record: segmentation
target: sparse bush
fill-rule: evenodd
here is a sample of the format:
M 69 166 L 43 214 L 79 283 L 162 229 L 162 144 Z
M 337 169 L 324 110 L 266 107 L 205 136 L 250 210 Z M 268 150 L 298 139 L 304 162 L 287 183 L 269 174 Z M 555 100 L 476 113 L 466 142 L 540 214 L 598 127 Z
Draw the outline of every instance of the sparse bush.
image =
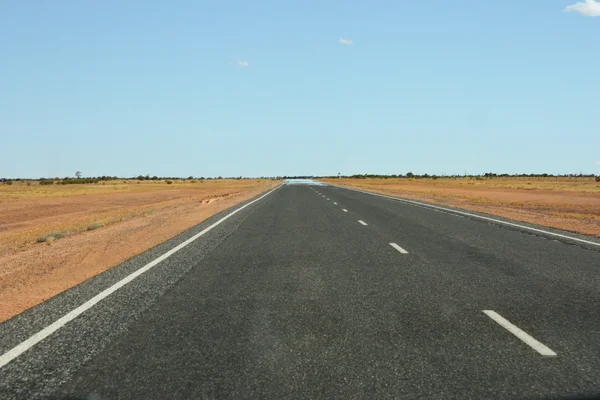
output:
M 7 185 L 12 185 L 13 184 L 12 179 L 11 181 L 10 179 L 5 182 Z
M 600 175 L 598 176 L 596 176 L 595 179 L 596 182 L 600 182 Z
M 46 242 L 50 240 L 55 240 L 60 239 L 66 236 L 66 234 L 62 232 L 54 232 L 38 238 L 37 241 L 39 243 Z
M 174 183 L 173 182 L 172 180 L 169 180 L 165 181 L 165 182 L 170 185 Z
M 29 180 L 26 184 L 27 186 L 31 186 L 31 182 Z
M 64 185 L 69 184 L 93 184 L 97 183 L 101 180 L 100 179 L 92 178 L 82 178 L 76 179 L 66 178 L 62 180 L 61 179 L 60 184 Z
M 53 185 L 54 183 L 54 181 L 50 179 L 40 179 L 39 184 L 42 185 Z
M 103 225 L 96 223 L 89 225 L 86 230 L 89 231 L 97 229 L 101 227 Z

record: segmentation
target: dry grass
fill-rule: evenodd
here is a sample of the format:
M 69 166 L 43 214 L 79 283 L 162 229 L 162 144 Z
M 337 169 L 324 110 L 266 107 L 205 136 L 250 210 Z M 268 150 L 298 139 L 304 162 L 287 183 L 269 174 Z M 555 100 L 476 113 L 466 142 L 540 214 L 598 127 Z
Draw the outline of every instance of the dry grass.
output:
M 102 181 L 94 184 L 72 184 L 64 185 L 60 184 L 46 185 L 40 185 L 38 181 L 19 182 L 15 182 L 11 185 L 0 184 L 0 200 L 5 199 L 34 198 L 55 197 L 85 195 L 117 193 L 138 193 L 154 191 L 185 189 L 215 189 L 234 186 L 237 187 L 250 187 L 260 183 L 266 182 L 266 180 L 235 180 L 222 179 L 220 180 L 172 180 L 172 184 L 168 184 L 166 180 L 151 181 L 121 180 Z
M 375 192 L 394 195 L 483 212 L 504 217 L 600 237 L 600 183 L 593 178 L 505 178 L 477 179 L 461 178 L 455 179 L 362 179 L 324 180 L 328 182 L 363 189 Z
M 15 182 L 11 185 L 0 185 L 0 256 L 17 251 L 25 250 L 40 239 L 54 232 L 67 232 L 72 235 L 126 221 L 133 218 L 144 217 L 176 206 L 201 201 L 208 201 L 212 198 L 235 195 L 254 188 L 268 185 L 268 180 L 214 180 L 198 181 L 174 180 L 172 184 L 168 184 L 164 181 L 129 181 L 119 180 L 102 182 L 95 184 L 53 185 L 40 185 L 36 182 L 29 185 L 24 182 Z
M 360 184 L 361 187 L 367 187 L 371 186 L 380 188 L 391 187 L 395 189 L 402 187 L 410 188 L 411 191 L 432 191 L 432 189 L 455 188 L 494 189 L 537 190 L 541 190 L 561 192 L 593 193 L 600 194 L 600 182 L 596 182 L 594 178 L 514 178 L 508 177 L 506 178 L 492 178 L 488 179 L 464 178 L 419 179 L 415 178 L 397 179 L 344 179 L 343 182 L 351 184 Z M 333 180 L 323 180 L 334 183 L 339 181 L 335 179 Z

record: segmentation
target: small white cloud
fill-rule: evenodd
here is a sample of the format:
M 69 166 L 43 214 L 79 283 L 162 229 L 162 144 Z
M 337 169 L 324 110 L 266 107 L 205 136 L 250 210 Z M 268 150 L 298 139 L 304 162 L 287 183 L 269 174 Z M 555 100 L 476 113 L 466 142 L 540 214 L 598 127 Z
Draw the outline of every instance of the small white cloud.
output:
M 596 164 L 599 165 L 600 165 L 600 161 L 596 161 Z
M 353 45 L 353 41 L 350 39 L 341 38 L 337 41 L 341 44 L 346 45 Z
M 245 67 L 249 67 L 249 65 L 250 65 L 248 61 L 246 61 L 238 60 L 237 63 L 238 66 Z
M 594 0 L 585 0 L 582 2 L 578 2 L 572 5 L 566 7 L 564 11 L 569 12 L 575 12 L 580 14 L 584 16 L 593 17 L 600 17 L 600 1 Z

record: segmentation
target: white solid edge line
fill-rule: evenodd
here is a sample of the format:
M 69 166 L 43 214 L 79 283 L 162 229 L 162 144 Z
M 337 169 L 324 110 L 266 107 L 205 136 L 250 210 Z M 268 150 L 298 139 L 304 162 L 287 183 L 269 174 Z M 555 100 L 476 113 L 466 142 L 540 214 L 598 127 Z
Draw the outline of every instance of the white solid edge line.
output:
M 580 242 L 596 246 L 600 246 L 600 243 L 590 241 L 547 231 L 535 228 L 487 217 L 469 213 L 429 204 L 405 199 L 398 197 L 390 196 L 344 187 L 341 188 L 345 189 L 391 199 L 398 201 L 430 208 L 437 209 L 457 214 L 469 216 L 510 226 L 518 227 L 524 229 L 563 238 Z
M 539 353 L 544 356 L 557 356 L 557 354 L 549 348 L 510 322 L 494 311 L 492 310 L 483 310 L 483 314 L 484 313 L 493 320 Z
M 132 281 L 175 253 L 196 240 L 235 214 L 254 203 L 262 199 L 280 187 L 280 185 L 258 198 L 246 204 L 227 215 L 203 230 L 157 258 L 101 292 L 65 315 L 0 356 L 0 369 L 25 352 L 82 314 L 107 297 Z
M 366 226 L 367 225 L 369 225 L 367 223 L 361 220 L 358 220 L 359 223 Z
M 408 254 L 408 251 L 407 251 L 395 243 L 389 243 L 392 247 L 398 251 L 403 254 Z
M 346 209 L 342 209 L 342 211 L 347 212 L 349 211 Z

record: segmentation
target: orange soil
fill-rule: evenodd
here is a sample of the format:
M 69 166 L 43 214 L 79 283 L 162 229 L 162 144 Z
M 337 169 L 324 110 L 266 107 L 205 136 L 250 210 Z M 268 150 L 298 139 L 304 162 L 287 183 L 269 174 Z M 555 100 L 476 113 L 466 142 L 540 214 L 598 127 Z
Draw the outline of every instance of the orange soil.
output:
M 275 186 L 276 182 L 247 183 L 243 182 L 215 187 L 159 189 L 142 193 L 122 193 L 0 200 L 0 322 L 5 320 L 132 257 L 168 239 L 219 212 Z M 105 226 L 89 231 L 84 230 L 61 239 L 44 243 L 35 243 L 30 232 L 54 232 L 63 227 L 84 227 L 94 220 L 101 220 Z
M 520 184 L 515 180 L 497 181 L 492 180 L 477 183 L 475 187 L 467 180 L 456 181 L 447 179 L 434 180 L 430 179 L 411 180 L 405 179 L 326 179 L 325 182 L 391 195 L 461 208 L 578 233 L 600 237 L 600 186 L 592 178 L 584 182 L 576 181 L 571 185 L 564 181 L 556 183 L 555 188 L 547 188 L 554 182 L 548 179 L 537 184 L 545 189 L 536 188 L 536 182 L 522 181 L 523 189 L 514 188 Z

